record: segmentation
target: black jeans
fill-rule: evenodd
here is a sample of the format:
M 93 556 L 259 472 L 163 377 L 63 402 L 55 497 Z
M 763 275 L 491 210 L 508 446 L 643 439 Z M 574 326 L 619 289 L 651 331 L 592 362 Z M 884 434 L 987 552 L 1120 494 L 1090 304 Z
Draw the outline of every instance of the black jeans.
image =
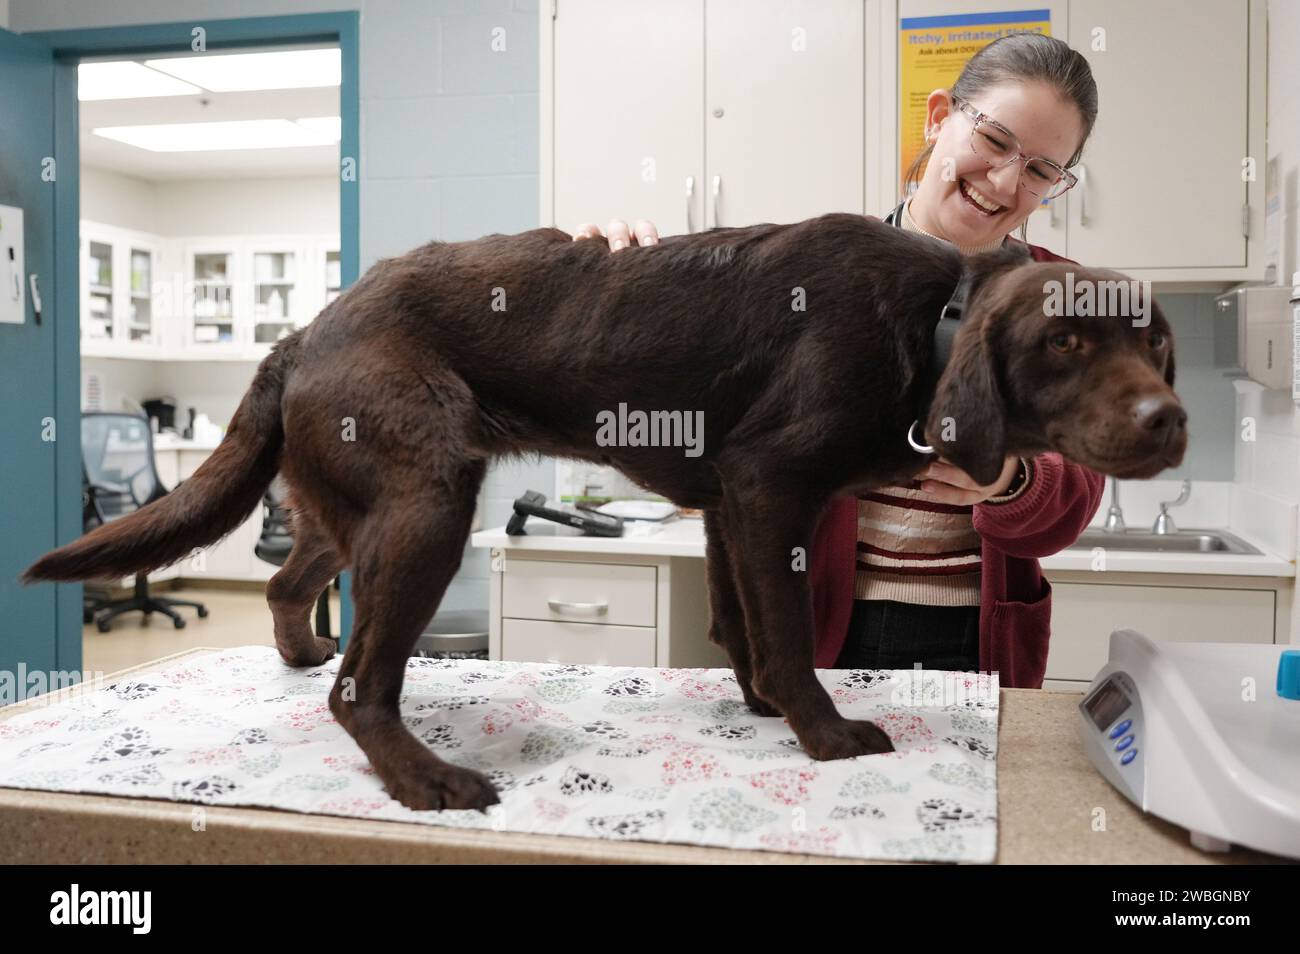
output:
M 904 603 L 888 600 L 869 600 L 855 599 L 845 643 L 835 665 L 836 669 L 911 669 L 918 661 L 923 668 L 959 671 L 978 671 L 979 651 L 979 606 L 933 606 Z

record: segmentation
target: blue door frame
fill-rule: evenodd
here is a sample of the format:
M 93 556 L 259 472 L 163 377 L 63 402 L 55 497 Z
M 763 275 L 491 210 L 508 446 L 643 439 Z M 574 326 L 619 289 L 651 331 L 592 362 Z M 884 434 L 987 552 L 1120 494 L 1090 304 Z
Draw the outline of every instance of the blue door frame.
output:
M 341 50 L 340 231 L 340 267 L 343 287 L 355 282 L 359 269 L 359 12 L 339 12 L 202 21 L 206 51 L 227 48 L 311 42 L 336 43 Z M 35 32 L 22 35 L 50 47 L 57 65 L 55 89 L 55 154 L 59 170 L 55 184 L 55 258 L 61 262 L 79 262 L 79 156 L 76 64 L 83 57 L 193 51 L 195 22 Z M 56 441 L 57 542 L 60 546 L 81 536 L 80 440 Z M 80 433 L 80 335 L 66 333 L 56 338 L 56 432 L 75 435 Z M 56 637 L 59 669 L 82 669 L 81 585 L 58 585 Z M 54 293 L 55 312 L 68 328 L 68 315 L 77 316 L 70 327 L 76 327 L 80 312 L 77 269 L 57 269 Z M 341 595 L 343 645 L 353 626 L 349 573 L 343 573 Z
M 80 584 L 23 586 L 18 576 L 34 559 L 59 543 L 60 504 L 68 501 L 56 491 L 59 454 L 67 440 L 57 440 L 63 408 L 75 410 L 79 391 L 74 377 L 71 395 L 56 388 L 57 357 L 70 336 L 75 361 L 77 329 L 75 309 L 63 322 L 57 298 L 59 275 L 69 267 L 75 284 L 76 260 L 61 263 L 56 256 L 56 188 L 58 184 L 54 119 L 55 89 L 72 71 L 55 63 L 48 46 L 26 37 L 0 29 L 0 204 L 21 209 L 25 218 L 22 232 L 7 214 L 0 223 L 0 243 L 5 260 L 0 298 L 17 294 L 23 309 L 21 324 L 0 324 L 0 545 L 0 706 L 56 683 L 60 687 L 80 677 Z M 25 253 L 24 271 L 11 276 L 7 249 L 17 247 Z M 57 636 L 75 632 L 76 648 L 70 649 Z

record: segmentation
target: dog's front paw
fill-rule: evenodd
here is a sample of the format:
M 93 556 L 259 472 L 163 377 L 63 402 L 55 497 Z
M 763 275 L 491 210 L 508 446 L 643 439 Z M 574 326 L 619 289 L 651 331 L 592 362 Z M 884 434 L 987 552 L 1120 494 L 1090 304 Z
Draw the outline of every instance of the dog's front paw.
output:
M 880 754 L 895 751 L 892 741 L 886 733 L 875 724 L 867 721 L 841 719 L 819 728 L 816 732 L 806 733 L 807 738 L 800 737 L 800 743 L 812 759 L 820 761 L 834 760 L 865 755 Z
M 419 811 L 426 810 L 471 809 L 486 812 L 489 807 L 500 802 L 497 791 L 487 777 L 476 771 L 454 766 L 442 766 L 431 774 L 423 767 L 403 772 L 399 777 L 385 784 L 389 794 L 408 808 Z

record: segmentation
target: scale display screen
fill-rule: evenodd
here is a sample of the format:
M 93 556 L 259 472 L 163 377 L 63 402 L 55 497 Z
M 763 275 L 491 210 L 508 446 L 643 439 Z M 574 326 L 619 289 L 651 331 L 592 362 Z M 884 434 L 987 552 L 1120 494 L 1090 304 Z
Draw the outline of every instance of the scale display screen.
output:
M 1084 707 L 1099 730 L 1104 730 L 1129 708 L 1131 701 L 1114 679 L 1109 679 L 1084 701 Z

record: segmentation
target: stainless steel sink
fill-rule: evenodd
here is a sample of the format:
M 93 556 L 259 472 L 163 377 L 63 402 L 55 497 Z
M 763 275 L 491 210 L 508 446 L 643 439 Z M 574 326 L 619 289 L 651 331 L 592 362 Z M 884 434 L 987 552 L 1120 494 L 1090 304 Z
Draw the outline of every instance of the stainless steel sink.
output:
M 1218 530 L 1181 529 L 1171 534 L 1156 534 L 1146 529 L 1131 529 L 1120 532 L 1107 532 L 1101 529 L 1092 528 L 1085 531 L 1070 549 L 1091 549 L 1098 547 L 1115 550 L 1134 551 L 1244 554 L 1262 554 L 1259 550 L 1233 534 Z

